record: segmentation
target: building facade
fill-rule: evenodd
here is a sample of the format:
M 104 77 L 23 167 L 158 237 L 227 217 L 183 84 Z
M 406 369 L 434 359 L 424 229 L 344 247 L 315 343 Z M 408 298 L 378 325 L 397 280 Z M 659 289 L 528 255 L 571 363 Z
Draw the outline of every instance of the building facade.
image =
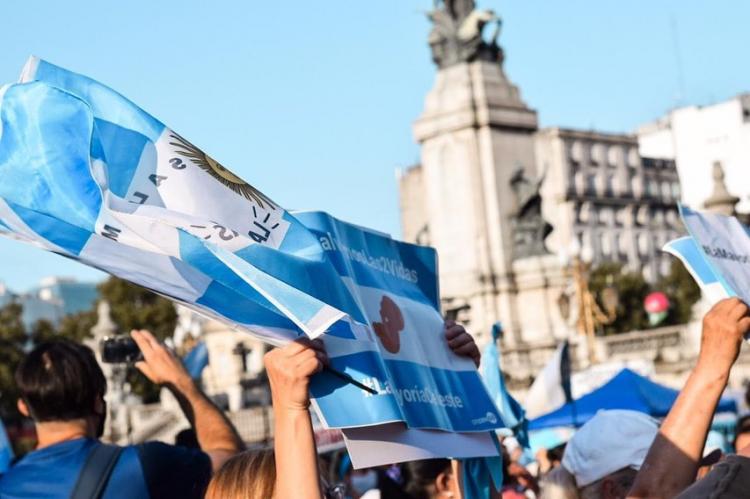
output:
M 98 296 L 97 283 L 87 282 L 80 282 L 72 278 L 60 277 L 47 277 L 40 282 L 39 286 L 25 293 L 15 293 L 0 283 L 0 307 L 12 302 L 19 303 L 23 307 L 22 318 L 25 327 L 30 328 L 36 321 L 45 320 L 56 325 L 67 315 L 92 309 Z
M 643 156 L 675 160 L 682 186 L 681 201 L 695 209 L 703 209 L 703 203 L 711 196 L 714 183 L 712 179 L 714 165 L 720 165 L 725 175 L 725 181 L 729 191 L 740 198 L 737 208 L 739 212 L 750 212 L 750 185 L 747 181 L 747 170 L 750 165 L 750 93 L 745 93 L 723 102 L 707 106 L 689 106 L 676 109 L 657 120 L 639 127 L 637 131 L 640 152 Z
M 461 12 L 438 5 L 430 15 L 435 26 L 429 40 L 438 69 L 434 85 L 425 98 L 424 110 L 413 124 L 414 137 L 421 147 L 421 163 L 399 175 L 402 233 L 404 240 L 434 246 L 438 252 L 440 288 L 444 312 L 467 324 L 482 344 L 495 322 L 503 323 L 505 347 L 558 341 L 575 333 L 575 328 L 565 320 L 560 298 L 571 286 L 571 277 L 560 256 L 575 242 L 593 257 L 593 262 L 619 261 L 653 281 L 668 269 L 669 259 L 659 253 L 662 245 L 680 233 L 676 205 L 681 190 L 673 161 L 641 158 L 636 137 L 556 128 L 538 130 L 537 113 L 523 101 L 519 88 L 510 81 L 503 69 L 504 53 L 494 38 L 489 40 L 482 36 L 483 23 L 473 27 L 473 39 L 452 31 L 456 26 L 467 26 L 478 19 L 498 20 L 491 11 L 478 11 L 472 1 Z
M 672 257 L 660 250 L 664 244 L 682 234 L 682 227 L 677 206 L 680 195 L 680 184 L 674 160 L 646 158 L 639 155 L 637 136 L 557 128 L 547 128 L 535 133 L 537 164 L 545 179 L 542 185 L 543 213 L 554 229 L 547 241 L 547 246 L 553 253 L 564 254 L 572 245 L 587 249 L 595 265 L 604 262 L 619 262 L 632 271 L 641 271 L 647 280 L 652 281 L 667 273 Z

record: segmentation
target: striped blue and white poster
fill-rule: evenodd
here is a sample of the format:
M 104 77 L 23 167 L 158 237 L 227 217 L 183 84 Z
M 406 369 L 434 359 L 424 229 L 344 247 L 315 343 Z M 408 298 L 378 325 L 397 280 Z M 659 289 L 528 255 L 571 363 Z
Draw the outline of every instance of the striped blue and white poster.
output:
M 709 213 L 704 213 L 692 210 L 684 206 L 679 206 L 683 221 L 690 235 L 668 242 L 663 249 L 680 259 L 697 283 L 708 301 L 712 304 L 730 296 L 737 296 L 750 303 L 750 239 L 746 228 L 736 218 Z
M 277 346 L 302 335 L 324 338 L 333 366 L 374 388 L 376 396 L 324 373 L 315 378 L 312 391 L 323 422 L 330 427 L 351 428 L 397 422 L 413 429 L 433 429 L 451 432 L 485 432 L 502 426 L 501 418 L 470 361 L 454 356 L 445 345 L 436 277 L 437 258 L 433 249 L 400 243 L 383 234 L 347 224 L 323 213 L 292 213 L 118 93 L 96 81 L 32 57 L 24 69 L 20 82 L 0 89 L 0 213 L 0 232 L 100 269 L 143 286 Z

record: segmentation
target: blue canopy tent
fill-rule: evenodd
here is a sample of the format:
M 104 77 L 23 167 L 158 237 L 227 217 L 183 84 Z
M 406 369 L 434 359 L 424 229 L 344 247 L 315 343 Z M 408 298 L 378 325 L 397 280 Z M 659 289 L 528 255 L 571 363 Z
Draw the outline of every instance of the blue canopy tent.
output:
M 529 422 L 529 430 L 536 430 L 564 426 L 580 426 L 584 424 L 595 415 L 597 411 L 604 409 L 624 409 L 642 412 L 658 418 L 666 416 L 677 398 L 679 391 L 658 384 L 626 368 L 621 371 L 607 383 L 590 393 L 578 399 L 564 405 L 558 409 L 535 419 Z M 737 412 L 736 403 L 733 399 L 721 398 L 717 408 L 717 412 Z

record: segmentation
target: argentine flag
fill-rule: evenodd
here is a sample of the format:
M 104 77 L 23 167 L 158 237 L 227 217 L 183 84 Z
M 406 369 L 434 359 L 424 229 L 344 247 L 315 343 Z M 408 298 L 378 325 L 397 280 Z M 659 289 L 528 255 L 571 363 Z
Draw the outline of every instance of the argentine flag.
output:
M 245 327 L 257 326 L 258 333 L 275 344 L 303 333 L 315 338 L 345 315 L 361 320 L 354 298 L 339 281 L 319 243 L 295 218 L 254 187 L 240 179 L 201 150 L 114 91 L 97 82 L 33 57 L 26 65 L 19 84 L 5 87 L 2 92 L 2 141 L 0 145 L 0 162 L 5 181 L 0 188 L 0 229 L 154 290 L 208 314 Z
M 356 428 L 401 425 L 392 440 L 398 446 L 413 439 L 412 428 L 428 432 L 440 455 L 470 457 L 495 452 L 491 440 L 456 436 L 462 433 L 480 434 L 503 427 L 502 418 L 470 360 L 455 356 L 445 344 L 437 281 L 437 256 L 434 249 L 398 242 L 383 234 L 342 222 L 322 212 L 292 213 L 118 93 L 96 81 L 32 57 L 23 70 L 20 82 L 0 89 L 0 233 L 100 269 L 150 289 L 188 307 L 278 346 L 302 335 L 323 338 L 333 366 L 372 387 L 376 396 L 324 372 L 314 377 L 310 388 L 322 422 L 332 428 Z M 378 442 L 386 437 L 373 431 Z

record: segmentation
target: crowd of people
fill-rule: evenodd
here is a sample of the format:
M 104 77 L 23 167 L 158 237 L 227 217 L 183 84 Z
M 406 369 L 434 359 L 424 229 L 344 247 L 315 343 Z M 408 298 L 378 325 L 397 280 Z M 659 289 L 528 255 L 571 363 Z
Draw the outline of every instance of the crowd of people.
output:
M 248 451 L 230 421 L 197 386 L 177 357 L 148 331 L 131 332 L 144 358 L 135 366 L 151 381 L 169 389 L 176 397 L 193 430 L 197 446 L 169 445 L 157 442 L 121 447 L 100 442 L 106 414 L 106 380 L 90 348 L 65 340 L 41 343 L 28 353 L 15 374 L 21 395 L 17 409 L 35 422 L 37 448 L 20 459 L 0 479 L 1 499 L 36 497 L 109 498 L 282 498 L 423 499 L 463 497 L 462 461 L 447 459 L 429 459 L 362 470 L 354 469 L 346 452 L 323 457 L 317 453 L 310 413 L 309 379 L 329 363 L 323 341 L 302 339 L 266 353 L 264 360 L 270 384 L 275 431 L 273 449 Z M 551 498 L 750 497 L 750 418 L 738 421 L 734 455 L 704 454 L 706 439 L 719 401 L 750 325 L 749 307 L 734 297 L 717 303 L 704 318 L 700 353 L 685 385 L 666 418 L 660 422 L 642 413 L 622 410 L 601 411 L 575 432 L 567 443 L 538 452 L 533 464 L 512 436 L 502 441 L 503 485 L 490 496 L 500 498 Z M 479 365 L 480 353 L 468 332 L 451 321 L 446 323 L 445 340 L 456 354 L 467 356 Z

